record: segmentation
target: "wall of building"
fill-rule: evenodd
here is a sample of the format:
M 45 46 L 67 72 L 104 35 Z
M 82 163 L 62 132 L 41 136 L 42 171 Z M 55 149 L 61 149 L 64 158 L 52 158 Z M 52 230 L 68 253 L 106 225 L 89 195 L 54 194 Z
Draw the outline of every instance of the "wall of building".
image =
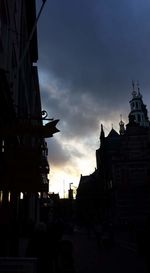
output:
M 37 33 L 36 29 L 25 54 L 25 51 L 32 28 L 36 18 L 36 13 L 35 0 L 26 1 L 22 0 L 0 0 L 0 133 L 0 197 L 0 215 L 7 207 L 12 213 L 11 221 L 16 221 L 20 214 L 20 209 L 22 214 L 26 215 L 26 221 L 32 218 L 34 222 L 40 218 L 36 210 L 39 205 L 37 199 L 37 192 L 48 192 L 48 179 L 49 167 L 47 159 L 47 146 L 43 134 L 35 133 L 35 128 L 42 128 L 41 102 L 38 75 L 37 60 L 38 58 Z M 29 201 L 22 202 L 21 196 Z

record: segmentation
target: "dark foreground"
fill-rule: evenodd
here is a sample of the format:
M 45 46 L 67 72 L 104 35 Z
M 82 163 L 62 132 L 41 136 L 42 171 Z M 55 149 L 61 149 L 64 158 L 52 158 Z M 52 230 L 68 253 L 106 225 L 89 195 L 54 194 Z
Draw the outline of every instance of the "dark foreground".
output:
M 101 246 L 98 244 L 96 239 L 94 235 L 88 236 L 86 231 L 77 231 L 70 235 L 66 235 L 65 238 L 71 240 L 73 247 L 73 252 L 75 272 L 78 273 L 109 273 L 113 272 L 118 273 L 143 273 L 147 272 L 146 267 L 143 256 L 138 253 L 135 246 L 121 242 L 121 240 L 116 240 L 114 244 L 110 247 L 105 245 Z
M 45 250 L 48 255 L 46 259 L 44 254 L 40 264 L 36 261 L 38 261 L 36 257 L 32 255 L 29 257 L 22 257 L 18 258 L 8 257 L 0 258 L 0 272 L 3 273 L 23 273 L 92 273 L 146 273 L 150 272 L 147 267 L 146 262 L 145 256 L 140 253 L 137 248 L 136 244 L 132 243 L 125 238 L 125 234 L 120 234 L 117 232 L 114 237 L 112 242 L 107 241 L 107 237 L 100 241 L 94 232 L 90 232 L 83 228 L 78 228 L 71 232 L 67 233 L 65 232 L 59 244 L 58 243 L 59 248 L 52 247 L 52 244 L 48 244 L 47 240 L 43 241 L 43 246 L 45 246 Z M 44 247 L 39 249 L 43 250 L 41 252 L 44 253 Z M 39 244 L 39 236 L 36 244 Z M 25 245 L 22 240 L 21 246 Z

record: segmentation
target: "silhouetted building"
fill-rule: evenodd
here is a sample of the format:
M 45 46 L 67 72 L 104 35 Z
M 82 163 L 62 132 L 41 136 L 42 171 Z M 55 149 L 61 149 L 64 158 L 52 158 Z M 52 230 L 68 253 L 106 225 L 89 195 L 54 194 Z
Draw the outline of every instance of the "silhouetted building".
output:
M 95 221 L 93 220 L 97 218 L 101 219 L 102 211 L 103 189 L 100 182 L 99 178 L 100 178 L 97 170 L 95 170 L 95 172 L 90 175 L 85 176 L 81 175 L 79 185 L 77 189 L 76 202 L 77 217 L 79 222 L 84 224 L 85 223 L 91 221 Z
M 77 193 L 77 201 L 86 197 L 90 202 L 91 198 L 95 203 L 93 191 L 97 194 L 99 192 L 99 203 L 103 209 L 102 218 L 113 221 L 126 221 L 133 222 L 145 221 L 150 212 L 150 135 L 150 126 L 146 106 L 143 101 L 138 85 L 136 91 L 133 83 L 132 99 L 130 101 L 131 110 L 129 114 L 129 121 L 125 129 L 124 122 L 121 120 L 119 124 L 120 126 L 119 134 L 112 128 L 107 137 L 106 138 L 103 127 L 101 124 L 100 144 L 100 148 L 96 151 L 97 169 L 95 172 L 98 175 L 94 178 L 94 182 L 92 181 L 91 176 L 81 178 Z M 90 198 L 87 196 L 91 194 Z
M 45 138 L 53 136 L 54 133 L 58 131 L 56 127 L 58 120 L 51 121 L 43 126 L 43 120 L 46 116 L 46 111 L 42 111 L 38 75 L 37 63 L 38 57 L 37 35 L 36 22 L 36 11 L 35 0 L 27 1 L 22 0 L 18 1 L 14 1 L 0 0 L 0 196 L 1 210 L 5 207 L 9 207 L 11 211 L 11 220 L 19 219 L 25 221 L 29 220 L 37 221 L 39 217 L 39 192 L 41 197 L 44 192 L 48 193 L 48 185 L 49 181 L 47 176 L 49 172 L 49 165 L 47 159 L 48 150 Z M 0 222 L 6 222 L 3 218 Z M 33 29 L 33 35 L 31 35 Z

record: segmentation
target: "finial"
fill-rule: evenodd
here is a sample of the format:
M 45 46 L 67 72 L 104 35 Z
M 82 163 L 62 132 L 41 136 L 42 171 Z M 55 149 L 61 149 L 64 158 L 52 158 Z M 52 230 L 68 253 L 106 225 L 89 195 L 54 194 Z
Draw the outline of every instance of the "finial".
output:
M 138 95 L 141 99 L 142 97 L 142 96 L 140 92 L 140 85 L 138 80 L 137 79 L 137 83 Z
M 133 91 L 136 91 L 134 89 L 135 85 L 134 81 L 132 79 L 132 83 Z
M 135 84 L 133 80 L 132 81 L 132 86 L 133 88 L 132 95 L 134 99 L 137 95 L 137 92 L 135 90 Z
M 120 131 L 120 135 L 124 135 L 125 132 L 124 123 L 122 120 L 122 115 L 120 113 L 120 120 L 119 124 L 120 128 L 119 133 Z
M 119 125 L 124 125 L 124 122 L 122 120 L 122 114 L 120 114 L 120 120 Z
M 140 92 L 140 87 L 138 79 L 137 81 L 137 85 L 138 95 Z

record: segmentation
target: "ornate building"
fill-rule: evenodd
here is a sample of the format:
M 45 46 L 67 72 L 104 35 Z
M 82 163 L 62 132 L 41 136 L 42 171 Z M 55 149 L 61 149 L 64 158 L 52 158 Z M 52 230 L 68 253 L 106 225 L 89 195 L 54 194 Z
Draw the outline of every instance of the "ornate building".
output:
M 113 218 L 117 221 L 125 220 L 130 222 L 135 221 L 143 221 L 150 214 L 150 137 L 150 125 L 146 106 L 143 102 L 142 96 L 139 89 L 139 86 L 135 87 L 133 82 L 133 87 L 132 98 L 129 103 L 130 103 L 129 123 L 125 126 L 123 121 L 121 120 L 119 124 L 120 128 L 119 133 L 112 128 L 107 137 L 105 137 L 103 126 L 101 124 L 100 147 L 96 152 L 97 169 L 94 174 L 95 176 L 95 185 L 90 178 L 92 175 L 88 177 L 88 182 L 91 187 L 94 186 L 95 193 L 99 193 L 99 204 L 103 203 L 103 217 Z M 84 182 L 84 177 L 81 177 L 77 193 L 77 200 L 82 200 L 83 195 L 85 200 L 84 190 L 80 190 L 83 188 L 88 188 Z M 95 202 L 93 194 L 93 202 Z

